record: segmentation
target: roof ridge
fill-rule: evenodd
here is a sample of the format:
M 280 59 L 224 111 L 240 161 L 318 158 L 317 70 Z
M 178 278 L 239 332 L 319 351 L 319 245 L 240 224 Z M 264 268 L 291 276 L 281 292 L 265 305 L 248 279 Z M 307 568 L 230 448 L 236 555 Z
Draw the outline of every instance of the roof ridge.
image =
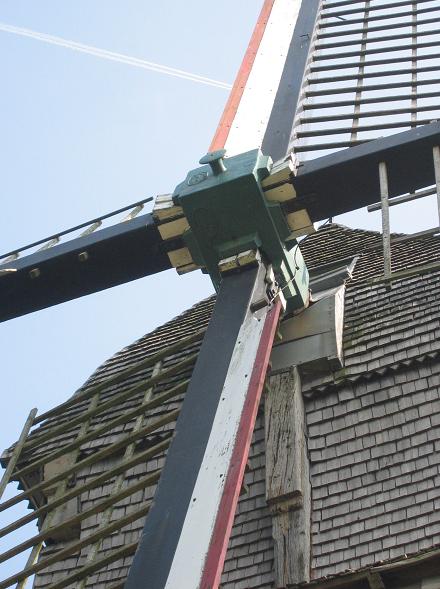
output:
M 340 229 L 349 233 L 363 234 L 368 235 L 374 236 L 381 237 L 382 232 L 378 230 L 369 229 L 353 227 L 340 223 L 329 223 L 326 221 L 325 223 L 318 227 L 315 233 L 306 236 L 303 241 L 304 242 L 312 237 L 318 233 L 322 232 L 329 229 Z M 392 231 L 391 234 L 393 236 L 406 236 L 410 237 L 414 235 L 413 239 L 439 238 L 440 235 L 418 235 L 416 232 L 415 234 L 399 231 L 401 232 Z

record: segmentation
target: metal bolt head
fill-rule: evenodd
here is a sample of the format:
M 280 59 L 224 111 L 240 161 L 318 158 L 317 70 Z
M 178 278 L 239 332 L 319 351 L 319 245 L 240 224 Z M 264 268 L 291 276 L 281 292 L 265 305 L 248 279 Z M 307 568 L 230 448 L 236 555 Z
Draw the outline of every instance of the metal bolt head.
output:
M 31 279 L 35 279 L 39 277 L 41 273 L 40 269 L 38 268 L 34 268 L 29 271 L 29 275 Z
M 199 163 L 202 165 L 206 165 L 206 164 L 210 165 L 212 171 L 214 175 L 218 175 L 226 171 L 226 167 L 224 163 L 223 159 L 226 153 L 226 149 L 221 149 L 216 151 L 208 153 L 200 159 Z
M 89 259 L 89 255 L 87 251 L 83 251 L 78 254 L 78 259 L 80 262 L 84 262 L 88 260 Z
M 208 178 L 208 174 L 205 172 L 197 172 L 197 173 L 193 175 L 188 179 L 187 184 L 189 186 L 193 186 L 199 184 L 204 181 Z

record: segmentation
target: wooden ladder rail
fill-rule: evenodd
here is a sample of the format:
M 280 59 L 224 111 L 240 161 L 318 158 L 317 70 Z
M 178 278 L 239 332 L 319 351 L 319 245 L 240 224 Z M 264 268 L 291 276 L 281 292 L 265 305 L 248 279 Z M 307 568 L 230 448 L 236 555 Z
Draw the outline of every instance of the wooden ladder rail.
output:
M 100 538 L 90 547 L 84 567 L 87 570 L 88 565 L 91 565 L 97 559 L 103 538 Z M 102 516 L 101 521 L 98 527 L 100 529 L 106 528 L 111 522 L 112 515 L 114 510 L 114 504 L 111 504 L 104 512 Z M 116 477 L 111 493 L 111 495 L 119 493 L 122 489 L 126 476 L 126 470 Z M 122 461 L 128 461 L 133 457 L 136 447 L 136 442 L 132 442 L 126 447 Z M 137 417 L 134 425 L 133 432 L 137 432 L 143 428 L 145 421 L 145 414 L 143 413 Z M 154 389 L 154 385 L 146 390 L 141 403 L 146 403 L 151 400 Z M 152 377 L 158 376 L 161 371 L 163 362 L 160 360 L 154 365 Z M 78 583 L 78 589 L 85 589 L 89 576 L 88 574 Z
M 30 412 L 28 417 L 26 420 L 19 438 L 14 448 L 4 473 L 0 482 L 0 500 L 9 482 L 15 467 L 18 462 L 27 437 L 31 428 L 34 424 L 38 409 L 34 407 Z

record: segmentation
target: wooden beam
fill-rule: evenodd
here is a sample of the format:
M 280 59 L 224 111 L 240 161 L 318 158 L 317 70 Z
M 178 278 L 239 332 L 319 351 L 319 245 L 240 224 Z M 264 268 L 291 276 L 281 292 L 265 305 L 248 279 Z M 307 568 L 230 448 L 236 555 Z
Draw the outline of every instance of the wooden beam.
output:
M 380 573 L 373 571 L 369 571 L 367 575 L 367 579 L 369 584 L 370 589 L 386 589 L 385 585 Z
M 266 473 L 266 498 L 272 513 L 273 536 L 275 549 L 275 586 L 280 587 L 310 581 L 310 491 L 309 468 L 305 430 L 305 417 L 299 372 L 295 366 L 288 371 L 270 377 L 270 386 L 265 398 Z

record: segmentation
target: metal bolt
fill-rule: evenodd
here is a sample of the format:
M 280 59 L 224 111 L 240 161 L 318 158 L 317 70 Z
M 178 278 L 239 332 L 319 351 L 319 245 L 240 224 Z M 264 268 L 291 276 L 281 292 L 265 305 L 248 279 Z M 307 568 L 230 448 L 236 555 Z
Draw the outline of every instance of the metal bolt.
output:
M 34 279 L 39 277 L 41 273 L 39 268 L 34 268 L 29 271 L 29 275 L 31 279 Z
M 254 313 L 264 308 L 269 304 L 268 300 L 264 297 L 262 298 L 257 300 L 250 305 L 250 309 L 252 313 Z
M 88 260 L 89 259 L 89 255 L 87 251 L 83 251 L 78 254 L 78 259 L 80 262 L 84 262 Z
M 214 175 L 218 175 L 225 172 L 227 169 L 224 163 L 224 157 L 226 153 L 226 149 L 221 149 L 207 154 L 200 159 L 199 163 L 202 165 L 209 164 Z

